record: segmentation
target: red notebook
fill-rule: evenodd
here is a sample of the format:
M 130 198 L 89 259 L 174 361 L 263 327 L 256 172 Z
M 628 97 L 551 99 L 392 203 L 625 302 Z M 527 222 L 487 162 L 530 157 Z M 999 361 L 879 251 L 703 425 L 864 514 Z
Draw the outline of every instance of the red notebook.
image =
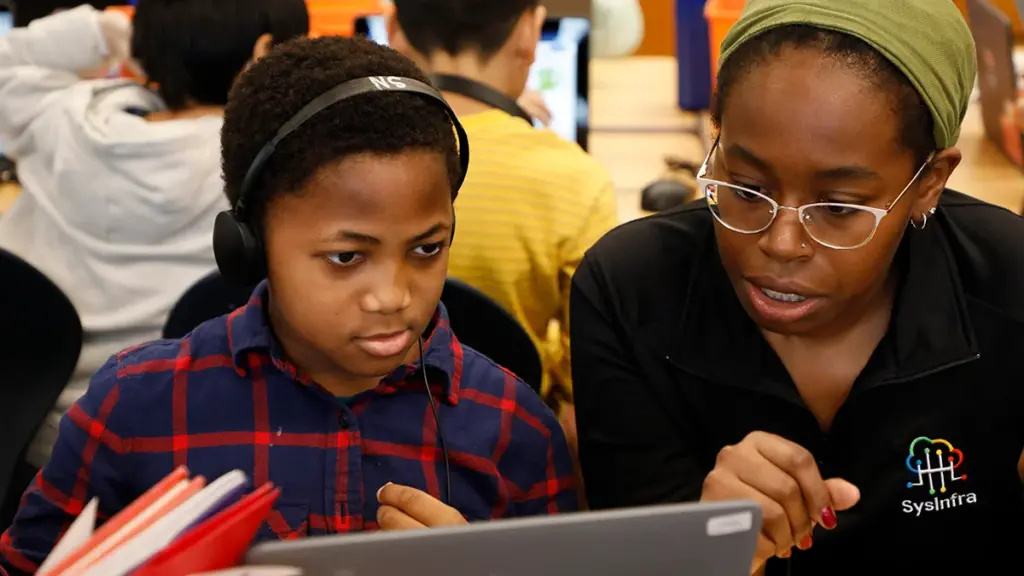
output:
M 40 573 L 57 575 L 68 570 L 90 552 L 126 528 L 128 524 L 143 514 L 176 486 L 188 478 L 188 470 L 184 467 L 179 467 L 96 530 L 87 542 L 70 553 L 51 568 L 46 566 L 41 567 Z
M 234 567 L 240 564 L 252 540 L 280 493 L 280 489 L 268 484 L 262 486 L 232 506 L 219 513 L 187 533 L 133 572 L 133 576 L 180 576 L 184 574 L 196 574 Z

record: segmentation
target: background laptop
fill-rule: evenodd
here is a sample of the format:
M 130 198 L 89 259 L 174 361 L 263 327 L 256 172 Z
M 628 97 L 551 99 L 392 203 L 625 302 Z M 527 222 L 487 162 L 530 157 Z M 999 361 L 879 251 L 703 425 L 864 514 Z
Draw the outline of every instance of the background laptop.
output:
M 14 25 L 14 15 L 9 6 L 4 2 L 0 1 L 0 37 L 2 37 L 12 29 Z M 0 140 L 0 157 L 3 157 L 3 142 Z M 0 166 L 0 171 L 4 170 L 4 166 Z
M 1010 159 L 1019 166 L 1024 166 L 1024 137 L 1019 120 L 1017 79 L 1013 59 L 1014 38 L 1011 19 L 989 0 L 969 0 L 968 5 L 969 22 L 977 49 L 978 76 L 983 122 L 987 137 L 997 144 Z
M 366 576 L 603 576 L 685 574 L 689 576 L 749 576 L 761 521 L 760 506 L 753 502 L 723 502 L 707 504 L 684 504 L 484 522 L 461 527 L 330 536 L 259 544 L 248 552 L 247 565 L 284 566 L 300 568 L 305 575 Z
M 9 8 L 0 3 L 0 38 L 7 33 L 13 28 L 14 20 L 13 14 Z
M 552 115 L 551 129 L 564 138 L 576 142 L 586 151 L 589 129 L 589 86 L 588 81 L 590 20 L 582 17 L 548 18 L 543 27 L 541 40 L 537 48 L 535 61 L 530 70 L 527 87 L 541 93 Z M 388 41 L 384 16 L 358 17 L 355 26 L 355 33 L 365 35 L 376 42 L 387 45 Z

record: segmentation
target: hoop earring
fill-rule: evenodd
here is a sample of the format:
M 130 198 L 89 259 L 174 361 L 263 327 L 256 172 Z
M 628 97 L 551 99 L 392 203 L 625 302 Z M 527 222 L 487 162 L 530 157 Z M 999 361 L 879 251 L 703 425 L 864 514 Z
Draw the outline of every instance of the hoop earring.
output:
M 935 206 L 933 206 L 926 212 L 921 212 L 921 228 L 918 230 L 925 230 L 928 224 L 928 214 L 935 214 Z M 918 228 L 918 224 L 913 223 L 913 220 L 910 220 L 910 224 L 913 225 L 913 228 Z
M 922 212 L 922 222 L 920 226 L 917 225 L 915 221 L 911 218 L 910 224 L 916 229 L 922 230 L 926 227 L 929 215 L 934 215 L 936 211 L 936 207 L 932 207 L 926 212 Z

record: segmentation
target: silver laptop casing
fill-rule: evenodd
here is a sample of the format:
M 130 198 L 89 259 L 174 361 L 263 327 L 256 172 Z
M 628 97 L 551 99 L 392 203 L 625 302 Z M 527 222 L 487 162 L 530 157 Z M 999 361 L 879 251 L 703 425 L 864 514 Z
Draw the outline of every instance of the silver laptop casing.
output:
M 749 576 L 761 519 L 760 507 L 755 502 L 735 502 L 668 505 L 483 522 L 451 528 L 311 537 L 300 540 L 262 543 L 251 549 L 245 564 L 299 567 L 305 576 L 617 576 L 676 575 L 699 576 Z

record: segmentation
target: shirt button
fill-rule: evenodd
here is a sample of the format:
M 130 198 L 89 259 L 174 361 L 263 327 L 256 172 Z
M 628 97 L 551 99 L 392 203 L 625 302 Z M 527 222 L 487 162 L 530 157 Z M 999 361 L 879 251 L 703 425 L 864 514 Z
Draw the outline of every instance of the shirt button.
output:
M 339 426 L 343 429 L 348 429 L 349 425 L 349 421 L 347 417 L 343 412 L 339 417 L 338 420 Z

